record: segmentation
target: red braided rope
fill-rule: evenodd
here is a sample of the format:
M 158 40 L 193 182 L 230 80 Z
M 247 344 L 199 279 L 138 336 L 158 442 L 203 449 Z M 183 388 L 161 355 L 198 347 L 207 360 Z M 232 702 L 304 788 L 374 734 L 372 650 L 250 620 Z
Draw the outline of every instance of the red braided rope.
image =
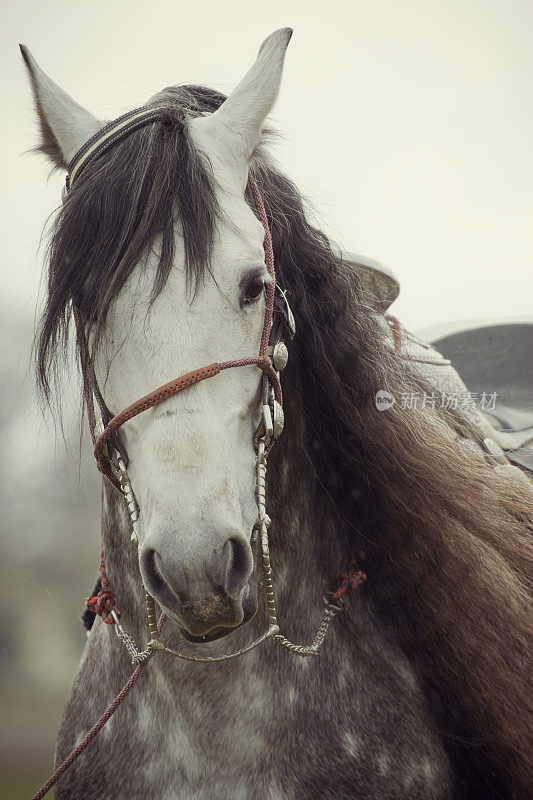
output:
M 282 390 L 279 378 L 272 364 L 270 357 L 266 355 L 256 357 L 250 357 L 232 361 L 219 363 L 219 371 L 235 367 L 246 366 L 254 364 L 267 373 L 274 390 L 275 397 L 278 403 L 282 404 Z
M 88 732 L 80 744 L 76 747 L 32 798 L 31 800 L 41 800 L 63 775 L 91 743 L 110 718 L 128 695 L 138 680 L 147 665 L 148 660 L 136 667 L 129 679 L 120 692 L 99 719 Z M 166 619 L 164 614 L 161 614 L 158 624 L 158 631 L 160 634 Z
M 103 621 L 107 624 L 114 625 L 115 621 L 111 613 L 113 610 L 119 618 L 121 613 L 116 606 L 116 597 L 107 575 L 105 564 L 103 547 L 102 546 L 100 558 L 100 581 L 101 587 L 96 596 L 87 598 L 85 603 L 88 610 L 102 617 Z
M 346 570 L 342 570 L 339 574 L 339 579 L 342 581 L 339 587 L 331 596 L 331 600 L 337 600 L 350 591 L 355 591 L 367 578 L 366 574 L 360 570 L 357 569 L 357 563 L 355 558 L 352 558 Z
M 253 177 L 249 174 L 248 183 L 249 187 L 254 200 L 259 219 L 264 227 L 265 234 L 263 245 L 265 254 L 265 263 L 269 274 L 273 280 L 267 285 L 266 292 L 266 304 L 264 324 L 262 334 L 259 353 L 260 356 L 264 355 L 267 351 L 272 323 L 275 289 L 275 269 L 273 247 L 272 239 L 264 204 L 260 193 Z

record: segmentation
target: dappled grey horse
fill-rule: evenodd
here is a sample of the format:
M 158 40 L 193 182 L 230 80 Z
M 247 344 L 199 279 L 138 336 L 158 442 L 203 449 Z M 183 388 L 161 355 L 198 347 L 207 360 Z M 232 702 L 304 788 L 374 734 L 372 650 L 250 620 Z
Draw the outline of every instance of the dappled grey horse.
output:
M 487 434 L 453 408 L 377 408 L 376 394 L 426 391 L 428 380 L 405 359 L 406 337 L 384 323 L 378 293 L 306 218 L 300 193 L 268 156 L 261 131 L 278 93 L 290 29 L 281 29 L 264 41 L 255 64 L 228 98 L 198 85 L 165 88 L 142 108 L 106 125 L 80 106 L 42 72 L 26 47 L 22 51 L 31 79 L 41 131 L 40 150 L 70 175 L 51 241 L 47 299 L 38 338 L 38 372 L 46 393 L 73 318 L 89 419 L 104 480 L 102 537 L 105 559 L 101 601 L 61 723 L 57 747 L 58 764 L 75 747 L 131 675 L 131 662 L 147 666 L 129 696 L 57 785 L 56 798 L 298 798 L 526 798 L 530 788 L 531 719 L 527 653 L 531 653 L 531 493 L 516 469 L 487 449 Z

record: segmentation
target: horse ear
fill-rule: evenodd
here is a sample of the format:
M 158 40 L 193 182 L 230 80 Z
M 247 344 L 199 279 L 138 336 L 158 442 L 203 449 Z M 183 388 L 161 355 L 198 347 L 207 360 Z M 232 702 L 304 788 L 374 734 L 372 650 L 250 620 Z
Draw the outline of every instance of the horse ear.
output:
M 247 173 L 248 162 L 260 138 L 262 124 L 274 105 L 279 91 L 286 50 L 293 32 L 291 28 L 283 28 L 272 33 L 262 44 L 254 64 L 224 103 L 211 116 L 194 119 L 193 124 L 201 134 L 207 136 L 210 147 L 218 151 L 222 149 L 224 160 L 238 162 L 245 165 Z
M 82 107 L 46 75 L 38 65 L 28 48 L 24 45 L 19 45 L 25 63 L 28 70 L 41 131 L 41 141 L 36 149 L 46 155 L 56 167 L 66 168 L 79 148 L 103 126 L 93 115 Z

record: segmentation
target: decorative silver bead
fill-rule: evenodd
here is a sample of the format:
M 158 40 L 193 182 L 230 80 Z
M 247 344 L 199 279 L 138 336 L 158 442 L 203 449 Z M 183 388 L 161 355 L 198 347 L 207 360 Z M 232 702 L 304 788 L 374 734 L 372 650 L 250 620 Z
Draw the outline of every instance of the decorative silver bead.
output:
M 284 414 L 282 406 L 275 400 L 274 401 L 273 436 L 275 440 L 279 437 L 283 431 L 284 427 Z
M 281 372 L 285 367 L 288 361 L 289 354 L 286 345 L 281 341 L 275 345 L 272 358 L 275 369 Z

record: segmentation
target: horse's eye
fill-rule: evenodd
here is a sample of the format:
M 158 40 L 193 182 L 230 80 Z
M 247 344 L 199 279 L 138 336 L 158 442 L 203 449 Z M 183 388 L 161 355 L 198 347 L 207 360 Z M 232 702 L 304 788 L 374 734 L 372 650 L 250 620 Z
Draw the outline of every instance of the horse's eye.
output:
M 261 295 L 264 289 L 265 284 L 263 278 L 259 276 L 256 276 L 249 281 L 246 286 L 244 292 L 244 302 L 252 302 L 258 299 Z

